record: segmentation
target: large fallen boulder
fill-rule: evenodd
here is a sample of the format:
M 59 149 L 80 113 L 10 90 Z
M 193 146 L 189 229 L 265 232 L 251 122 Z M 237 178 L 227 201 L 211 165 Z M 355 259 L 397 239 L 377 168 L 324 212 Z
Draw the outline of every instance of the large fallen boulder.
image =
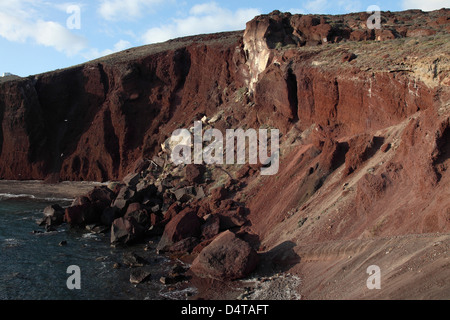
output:
M 109 207 L 114 197 L 114 192 L 105 186 L 97 186 L 86 194 L 87 195 L 77 197 L 73 202 L 71 206 L 65 209 L 64 216 L 64 221 L 68 223 L 72 226 L 84 226 L 90 224 L 101 223 L 104 210 Z M 48 210 L 48 214 L 43 213 L 47 216 L 50 215 L 54 216 L 55 210 L 52 205 L 52 208 L 45 208 Z M 58 207 L 56 211 L 60 212 L 62 208 Z M 57 216 L 61 216 L 58 212 Z
M 107 205 L 110 205 L 114 197 L 115 196 L 113 191 L 111 190 L 106 186 L 95 186 L 94 189 L 87 193 L 86 196 L 92 204 L 93 202 L 99 201 L 103 202 Z
M 76 227 L 83 226 L 97 222 L 100 218 L 95 211 L 93 207 L 90 203 L 84 203 L 86 204 L 72 206 L 65 209 L 64 221 L 68 223 L 72 227 Z
M 196 213 L 196 211 L 190 208 L 186 208 L 179 213 L 173 218 L 168 222 L 164 229 L 164 232 L 158 245 L 156 250 L 162 251 L 166 250 L 175 243 L 181 240 L 191 237 L 199 237 L 200 235 L 201 222 Z
M 232 231 L 225 231 L 215 238 L 209 245 L 204 248 L 193 262 L 191 267 L 191 271 L 198 276 L 204 278 L 210 278 L 220 280 L 231 280 L 243 278 L 252 272 L 256 268 L 258 261 L 258 256 L 255 250 L 246 242 L 240 239 Z

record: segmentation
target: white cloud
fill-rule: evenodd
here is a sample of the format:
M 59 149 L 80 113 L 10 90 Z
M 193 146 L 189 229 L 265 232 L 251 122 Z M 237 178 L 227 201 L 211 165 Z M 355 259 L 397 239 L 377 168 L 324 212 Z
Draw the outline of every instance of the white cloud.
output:
M 73 33 L 59 23 L 52 21 L 45 21 L 38 18 L 36 6 L 43 4 L 39 1 L 33 2 L 30 0 L 14 0 L 10 1 L 0 1 L 0 36 L 12 42 L 20 42 L 24 43 L 31 40 L 40 45 L 51 47 L 70 56 L 77 54 L 87 46 L 86 39 Z
M 83 38 L 73 34 L 66 28 L 59 24 L 55 22 L 49 21 L 42 21 L 40 20 L 35 23 L 35 29 L 31 36 L 34 38 L 37 43 L 46 46 L 55 48 L 58 51 L 63 52 L 68 55 L 72 56 L 76 54 L 85 48 L 88 42 Z
M 338 3 L 339 6 L 345 13 L 358 12 L 364 11 L 364 9 L 360 1 L 354 0 L 340 0 Z
M 241 30 L 245 28 L 246 22 L 261 14 L 259 10 L 253 8 L 243 9 L 239 9 L 235 11 L 220 7 L 216 2 L 211 2 L 193 6 L 190 10 L 188 17 L 181 19 L 172 19 L 173 23 L 149 29 L 142 37 L 143 42 L 147 44 L 161 42 L 178 37 L 192 35 L 225 31 Z
M 210 3 L 205 3 L 196 5 L 191 8 L 189 12 L 192 15 L 196 15 L 209 14 L 221 9 L 222 8 L 219 8 L 218 4 L 214 2 L 208 2 Z
M 303 5 L 303 11 L 312 14 L 320 14 L 341 13 L 345 13 L 358 12 L 365 11 L 365 8 L 362 4 L 360 0 L 340 0 L 336 1 L 320 0 L 310 0 Z
M 128 41 L 124 40 L 120 40 L 114 45 L 113 49 L 106 49 L 101 51 L 97 49 L 91 49 L 83 54 L 83 57 L 89 60 L 91 60 L 111 54 L 117 52 L 122 51 L 126 49 L 131 47 L 133 45 Z
M 127 20 L 132 20 L 141 17 L 144 12 L 150 11 L 157 5 L 163 2 L 162 0 L 102 0 L 100 6 L 98 10 L 99 14 L 106 20 L 110 21 Z
M 296 8 L 292 8 L 284 11 L 289 12 L 292 14 L 305 14 L 305 10 L 304 9 Z
M 129 41 L 123 40 L 121 40 L 114 45 L 114 50 L 115 52 L 124 50 L 131 47 L 131 43 Z
M 437 10 L 443 8 L 450 8 L 450 4 L 449 0 L 426 0 L 428 1 L 420 0 L 403 0 L 402 7 L 403 5 L 403 9 L 420 9 L 424 11 L 430 11 Z
M 65 2 L 63 3 L 45 3 L 48 5 L 61 11 L 66 12 L 68 7 L 73 6 L 77 6 L 81 8 L 85 7 L 87 6 L 83 3 L 79 2 Z
M 312 0 L 304 4 L 305 9 L 310 13 L 318 14 L 321 13 L 325 13 L 327 8 L 328 8 L 329 4 L 327 0 Z

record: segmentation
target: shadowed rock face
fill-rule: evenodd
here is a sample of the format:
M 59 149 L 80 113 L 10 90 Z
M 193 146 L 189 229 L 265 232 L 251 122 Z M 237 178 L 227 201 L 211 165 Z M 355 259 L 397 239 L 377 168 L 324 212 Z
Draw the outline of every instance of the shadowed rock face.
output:
M 223 100 L 224 90 L 234 80 L 235 72 L 232 62 L 233 51 L 242 33 L 230 33 L 210 36 L 196 37 L 167 43 L 163 46 L 152 46 L 130 50 L 104 60 L 99 60 L 65 70 L 61 70 L 0 84 L 0 119 L 2 126 L 0 133 L 0 177 L 8 179 L 105 180 L 122 178 L 131 170 L 135 161 L 144 154 L 152 155 L 171 132 L 191 119 L 186 117 L 187 112 L 192 116 L 200 113 L 213 115 Z

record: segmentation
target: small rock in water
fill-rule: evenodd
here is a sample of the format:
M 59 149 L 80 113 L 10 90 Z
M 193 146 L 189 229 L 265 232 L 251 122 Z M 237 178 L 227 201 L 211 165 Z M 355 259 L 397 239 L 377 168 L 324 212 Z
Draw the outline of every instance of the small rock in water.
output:
M 105 226 L 97 226 L 95 227 L 90 231 L 97 234 L 102 234 L 107 232 L 110 228 L 109 228 Z
M 116 269 L 120 269 L 121 265 L 118 263 L 114 263 L 113 268 Z
M 64 241 L 59 242 L 59 246 L 63 246 L 67 245 L 67 241 L 66 240 L 62 240 Z
M 103 261 L 104 261 L 109 257 L 105 256 L 101 256 L 99 257 L 98 257 L 94 260 L 96 261 L 100 261 L 98 262 Z
M 46 225 L 46 220 L 47 220 L 45 217 L 37 220 L 36 219 L 36 223 L 40 226 L 41 226 L 41 227 Z
M 160 280 L 161 283 L 167 285 L 174 284 L 184 280 L 185 278 L 185 276 L 184 275 L 176 274 L 177 275 L 172 275 L 164 277 L 161 277 Z
M 130 282 L 134 284 L 138 284 L 148 280 L 151 275 L 152 274 L 148 271 L 142 268 L 134 268 L 136 269 L 132 269 L 130 273 Z
M 53 232 L 57 231 L 53 226 L 47 225 L 46 228 L 46 232 Z
M 123 263 L 128 266 L 131 267 L 142 267 L 148 263 L 146 260 L 135 253 L 133 252 L 127 252 L 123 254 Z
M 86 225 L 85 228 L 86 230 L 91 231 L 92 231 L 95 226 L 96 228 L 96 224 L 88 224 L 90 225 Z

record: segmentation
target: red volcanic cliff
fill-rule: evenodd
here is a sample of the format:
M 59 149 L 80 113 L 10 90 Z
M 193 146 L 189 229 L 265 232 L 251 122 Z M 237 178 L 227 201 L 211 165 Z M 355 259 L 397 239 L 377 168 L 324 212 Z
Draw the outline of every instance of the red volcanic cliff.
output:
M 325 53 L 340 59 L 349 53 L 348 48 L 330 46 L 333 42 L 344 43 L 348 40 L 385 40 L 376 35 L 390 33 L 395 38 L 422 35 L 421 30 L 428 30 L 426 35 L 448 31 L 448 9 L 428 14 L 417 11 L 408 11 L 400 15 L 383 13 L 383 30 L 368 30 L 365 25 L 368 15 L 364 13 L 341 16 L 308 16 L 284 14 L 277 12 L 250 20 L 244 34 L 239 32 L 182 38 L 165 43 L 132 49 L 78 66 L 0 84 L 0 177 L 6 179 L 23 179 L 104 180 L 121 178 L 130 170 L 134 161 L 142 156 L 150 156 L 158 151 L 159 145 L 176 128 L 188 125 L 202 115 L 213 116 L 219 109 L 232 108 L 237 115 L 236 124 L 275 125 L 285 132 L 296 122 L 301 124 L 303 129 L 313 123 L 329 126 L 336 126 L 351 133 L 393 124 L 411 114 L 432 104 L 434 91 L 412 79 L 407 72 L 376 72 L 377 65 L 365 70 L 351 63 L 319 65 L 330 58 Z M 362 33 L 367 33 L 368 37 L 356 37 Z M 404 59 L 412 59 L 409 52 Z M 389 61 L 380 61 L 387 66 Z
M 23 79 L 0 84 L 0 105 L 2 125 L 1 136 L 1 162 L 0 177 L 7 179 L 43 179 L 53 174 L 64 180 L 104 180 L 122 178 L 137 158 L 154 153 L 167 136 L 175 129 L 191 120 L 195 114 L 215 112 L 227 95 L 226 88 L 235 83 L 235 69 L 233 63 L 233 56 L 240 37 L 239 32 L 182 39 L 165 44 L 127 50 L 121 54 L 64 70 L 60 70 Z
M 450 225 L 450 49 L 450 10 L 444 9 L 427 13 L 417 10 L 395 13 L 381 12 L 381 30 L 371 30 L 366 27 L 367 13 L 336 16 L 293 15 L 277 12 L 257 17 L 248 23 L 245 31 L 181 38 L 164 43 L 136 48 L 73 67 L 0 84 L 0 179 L 99 180 L 104 181 L 121 179 L 134 168 L 137 160 L 154 156 L 161 151 L 161 145 L 176 128 L 189 128 L 205 116 L 213 128 L 277 128 L 282 132 L 280 170 L 275 176 L 262 177 L 254 167 L 228 166 L 214 175 L 207 190 L 225 186 L 208 197 L 212 204 L 199 205 L 197 216 L 226 206 L 226 196 L 247 206 L 249 224 L 238 225 L 259 252 L 264 254 L 265 268 L 288 270 L 305 278 L 301 292 L 306 298 L 417 297 L 446 297 L 446 274 L 433 271 L 448 270 L 448 253 Z M 365 291 L 365 265 L 379 264 L 387 282 L 383 292 Z M 233 190 L 231 177 L 241 181 L 240 188 Z M 294 250 L 284 250 L 287 242 L 294 243 Z M 421 270 L 419 275 L 406 270 Z

